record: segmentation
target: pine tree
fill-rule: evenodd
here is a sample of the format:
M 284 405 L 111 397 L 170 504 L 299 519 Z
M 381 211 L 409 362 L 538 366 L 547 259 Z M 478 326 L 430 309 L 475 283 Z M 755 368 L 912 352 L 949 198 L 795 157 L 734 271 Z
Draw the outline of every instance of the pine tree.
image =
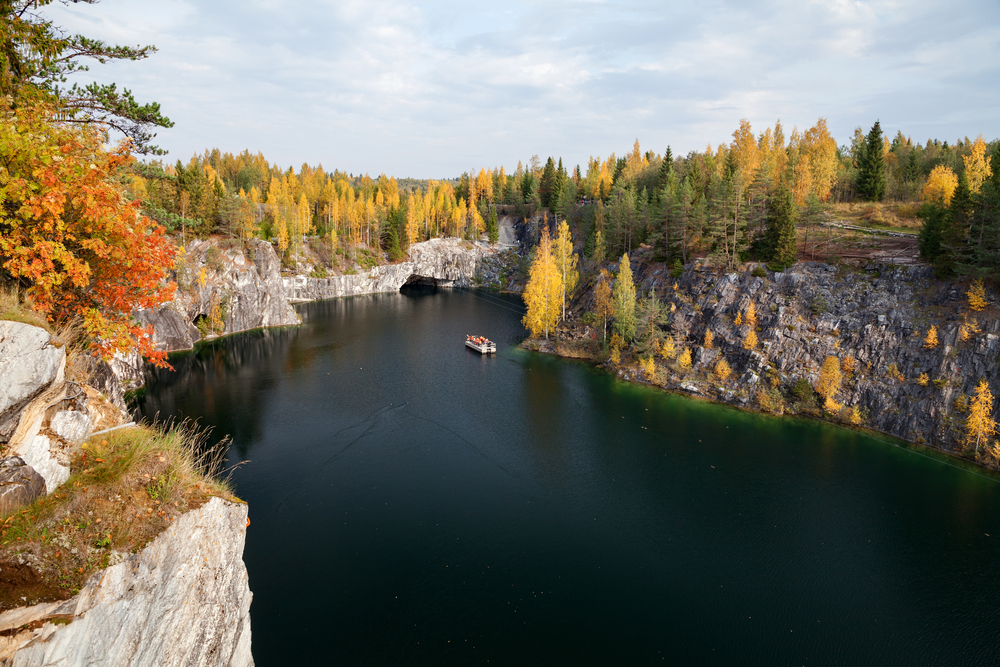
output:
M 884 152 L 884 140 L 879 120 L 877 120 L 866 137 L 863 150 L 860 156 L 857 189 L 860 198 L 866 201 L 881 201 L 884 197 L 886 186 L 886 168 Z
M 979 384 L 976 390 L 976 394 L 972 401 L 969 412 L 969 416 L 966 423 L 966 430 L 965 445 L 970 446 L 975 445 L 975 451 L 977 455 L 981 441 L 990 439 L 997 431 L 997 422 L 992 419 L 994 400 L 985 377 Z
M 988 304 L 986 297 L 985 288 L 982 279 L 976 279 L 972 284 L 966 294 L 969 302 L 969 306 L 974 312 L 979 312 L 985 309 Z
M 678 363 L 680 367 L 684 372 L 690 369 L 692 365 L 692 360 L 690 350 L 685 347 L 678 359 Z
M 715 373 L 721 382 L 726 382 L 733 372 L 728 362 L 724 358 L 720 358 L 715 367 Z
M 552 157 L 549 157 L 542 172 L 539 184 L 539 195 L 541 206 L 548 208 L 552 202 L 556 181 L 556 166 Z
M 754 302 L 751 300 L 748 305 L 746 312 L 746 324 L 752 328 L 756 327 L 758 323 L 756 311 Z
M 714 336 L 711 329 L 706 328 L 705 335 L 704 333 L 703 347 L 709 350 L 713 349 L 713 344 Z
M 628 254 L 626 253 L 622 257 L 613 292 L 615 316 L 614 330 L 626 341 L 631 341 L 634 337 L 636 321 L 635 316 L 635 287 L 633 281 Z
M 797 254 L 795 219 L 795 207 L 791 193 L 785 185 L 780 185 L 774 192 L 770 198 L 767 216 L 765 220 L 765 231 L 761 251 L 765 259 L 777 270 L 783 270 L 795 263 Z
M 495 208 L 491 207 L 487 223 L 487 231 L 488 241 L 490 245 L 495 245 L 499 239 L 499 226 Z
M 758 338 L 754 329 L 750 328 L 747 333 L 744 339 L 743 344 L 744 349 L 749 350 L 755 349 L 758 343 Z
M 535 258 L 529 270 L 529 278 L 523 294 L 527 310 L 522 322 L 529 330 L 532 336 L 537 336 L 542 333 L 548 339 L 549 330 L 554 328 L 559 321 L 561 300 L 562 282 L 553 252 L 547 226 L 543 226 L 541 240 L 536 249 Z

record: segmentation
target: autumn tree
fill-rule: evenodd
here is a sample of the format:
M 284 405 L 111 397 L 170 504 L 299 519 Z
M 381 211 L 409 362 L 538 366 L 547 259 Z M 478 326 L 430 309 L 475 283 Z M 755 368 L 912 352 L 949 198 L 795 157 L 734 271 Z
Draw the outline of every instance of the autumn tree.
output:
M 743 348 L 747 350 L 751 350 L 755 349 L 758 343 L 758 337 L 753 327 L 749 328 L 745 337 L 743 341 Z
M 110 151 L 105 148 L 106 135 L 93 125 L 75 126 L 60 122 L 62 112 L 51 104 L 24 105 L 15 110 L 0 102 L 0 162 L 3 166 L 0 189 L 0 275 L 23 285 L 36 308 L 56 323 L 79 318 L 95 350 L 107 360 L 116 352 L 138 351 L 163 365 L 166 354 L 155 352 L 151 328 L 140 328 L 131 318 L 136 309 L 153 309 L 172 298 L 175 284 L 166 280 L 174 261 L 175 249 L 165 236 L 165 229 L 141 214 L 137 202 L 126 197 L 120 178 L 122 170 L 133 162 L 127 142 Z
M 577 263 L 578 259 L 573 249 L 573 242 L 567 221 L 563 220 L 559 225 L 557 238 L 553 240 L 553 254 L 560 273 L 562 284 L 562 319 L 565 319 L 566 302 L 568 297 L 571 296 L 579 280 L 579 274 L 577 270 Z
M 978 454 L 980 443 L 996 434 L 997 430 L 997 423 L 992 417 L 994 402 L 994 398 L 991 393 L 987 382 L 985 378 L 980 381 L 969 409 L 969 416 L 966 422 L 965 444 L 969 447 L 975 446 L 975 453 Z
M 613 298 L 615 315 L 614 330 L 627 342 L 634 337 L 636 323 L 635 310 L 635 287 L 633 281 L 628 254 L 626 252 L 622 257 L 613 292 Z
M 921 192 L 922 200 L 926 203 L 932 203 L 946 208 L 950 203 L 958 185 L 958 178 L 948 165 L 938 165 L 931 172 Z
M 692 359 L 690 351 L 688 348 L 684 348 L 678 359 L 678 364 L 682 371 L 688 371 L 692 366 Z
M 724 358 L 720 358 L 715 367 L 715 373 L 719 380 L 724 383 L 728 380 L 732 373 L 732 369 L 728 363 Z
M 937 329 L 936 325 L 932 325 L 929 329 L 924 339 L 924 347 L 927 349 L 932 349 L 938 346 L 938 338 Z
M 750 300 L 747 307 L 746 312 L 746 321 L 747 325 L 754 329 L 757 326 L 758 322 L 754 301 Z
M 714 336 L 710 328 L 706 328 L 704 336 L 703 345 L 704 348 L 709 350 L 713 349 Z
M 982 279 L 975 279 L 972 283 L 969 289 L 966 293 L 970 307 L 973 311 L 978 312 L 983 311 L 988 305 L 984 284 Z
M 553 253 L 547 226 L 544 225 L 540 242 L 536 249 L 535 257 L 529 271 L 529 277 L 522 296 L 528 310 L 522 321 L 533 337 L 543 333 L 548 340 L 549 330 L 554 328 L 559 321 L 561 304 L 562 286 L 560 274 Z
M 594 290 L 594 301 L 596 314 L 602 319 L 603 327 L 603 338 L 606 343 L 607 340 L 607 324 L 608 318 L 614 316 L 614 302 L 612 298 L 612 291 L 610 285 L 610 276 L 606 269 L 601 268 Z
M 817 393 L 829 402 L 831 401 L 839 389 L 841 384 L 841 371 L 839 359 L 835 356 L 828 356 L 824 362 L 820 374 L 816 387 Z
M 972 147 L 970 154 L 963 156 L 966 176 L 970 190 L 974 194 L 978 194 L 984 184 L 993 174 L 990 157 L 986 154 L 988 146 L 980 133 Z

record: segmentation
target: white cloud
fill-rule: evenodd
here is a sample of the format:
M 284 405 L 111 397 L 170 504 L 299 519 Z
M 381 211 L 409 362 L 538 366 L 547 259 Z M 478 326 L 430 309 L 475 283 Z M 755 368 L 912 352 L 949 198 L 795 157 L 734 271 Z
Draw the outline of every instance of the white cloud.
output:
M 158 100 L 177 125 L 158 137 L 176 159 L 210 148 L 260 151 L 283 166 L 322 162 L 329 169 L 427 177 L 452 175 L 484 165 L 512 166 L 534 154 L 562 156 L 567 164 L 585 164 L 588 156 L 626 151 L 635 139 L 660 153 L 670 143 L 678 154 L 727 140 L 743 116 L 761 129 L 780 117 L 786 126 L 808 127 L 823 115 L 842 144 L 856 125 L 869 126 L 877 117 L 891 134 L 898 128 L 918 139 L 999 134 L 1000 6 L 983 0 L 946 3 L 836 0 L 735 2 L 558 1 L 492 3 L 445 0 L 415 5 L 400 0 L 281 2 L 274 0 L 163 1 L 155 4 L 105 0 L 97 5 L 50 5 L 49 15 L 69 30 L 123 44 L 154 43 L 161 50 L 145 62 L 93 67 L 92 76 L 131 88 L 140 100 Z

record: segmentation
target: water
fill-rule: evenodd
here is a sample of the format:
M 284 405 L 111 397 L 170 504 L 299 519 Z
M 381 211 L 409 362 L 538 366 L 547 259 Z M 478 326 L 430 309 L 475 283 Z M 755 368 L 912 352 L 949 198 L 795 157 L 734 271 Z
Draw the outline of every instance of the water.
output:
M 139 406 L 147 414 L 196 417 L 235 438 L 229 459 L 252 461 L 234 474 L 237 493 L 251 504 L 245 556 L 254 597 L 251 612 L 254 656 L 260 667 L 279 665 L 666 664 L 703 665 L 1000 665 L 1000 482 L 941 460 L 819 423 L 764 417 L 624 383 L 586 365 L 516 350 L 522 336 L 517 299 L 429 290 L 314 303 L 301 306 L 302 327 L 240 334 L 173 358 L 178 373 L 155 374 Z M 500 355 L 486 359 L 461 346 L 467 333 L 486 334 L 499 342 Z

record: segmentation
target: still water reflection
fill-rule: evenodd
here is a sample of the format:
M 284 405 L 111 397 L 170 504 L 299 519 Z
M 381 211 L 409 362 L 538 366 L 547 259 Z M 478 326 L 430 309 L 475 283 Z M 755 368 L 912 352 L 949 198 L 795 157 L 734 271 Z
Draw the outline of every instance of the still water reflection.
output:
M 245 556 L 252 590 L 253 653 L 259 667 L 296 664 L 407 665 L 527 664 L 1000 665 L 1000 485 L 994 480 L 857 434 L 809 422 L 761 417 L 619 382 L 583 364 L 527 353 L 513 347 L 523 336 L 516 298 L 429 290 L 301 305 L 303 326 L 235 335 L 172 358 L 177 373 L 154 373 L 138 408 L 145 416 L 194 417 L 233 437 L 230 461 L 251 460 L 234 474 L 238 494 L 251 504 Z M 480 357 L 461 345 L 469 332 L 488 335 L 499 343 L 496 358 Z

